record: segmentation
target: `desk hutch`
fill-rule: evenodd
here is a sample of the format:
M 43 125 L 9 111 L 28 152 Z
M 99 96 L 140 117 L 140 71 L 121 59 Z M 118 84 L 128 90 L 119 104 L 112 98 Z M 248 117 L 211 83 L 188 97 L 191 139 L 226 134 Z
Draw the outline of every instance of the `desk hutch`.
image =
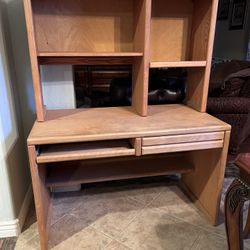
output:
M 206 106 L 217 11 L 218 0 L 54 0 L 24 0 L 24 5 L 33 78 L 37 119 L 28 138 L 28 148 L 41 247 L 44 250 L 48 248 L 48 240 L 50 220 L 50 188 L 84 183 L 149 176 L 165 175 L 175 173 L 181 174 L 181 185 L 188 195 L 206 215 L 212 224 L 216 225 L 230 133 L 230 126 L 206 113 Z M 118 107 L 63 110 L 49 110 L 44 107 L 39 66 L 47 64 L 100 65 L 132 65 L 132 107 Z M 186 68 L 188 73 L 186 98 L 183 104 L 148 106 L 148 81 L 150 68 L 176 68 L 178 67 Z

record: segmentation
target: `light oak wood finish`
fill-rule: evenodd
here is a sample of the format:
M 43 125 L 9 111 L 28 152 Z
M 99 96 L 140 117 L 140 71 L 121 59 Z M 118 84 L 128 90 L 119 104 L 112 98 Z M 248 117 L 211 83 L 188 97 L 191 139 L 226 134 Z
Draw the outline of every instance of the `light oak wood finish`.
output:
M 206 1 L 194 0 L 195 8 L 193 19 L 192 29 L 191 44 L 190 57 L 194 60 L 202 60 L 206 59 L 207 64 L 205 69 L 188 69 L 188 88 L 186 101 L 189 106 L 201 112 L 206 112 L 207 99 L 211 67 L 215 28 L 217 16 L 218 0 L 210 0 Z
M 142 149 L 142 155 L 148 155 L 165 153 L 176 152 L 181 152 L 199 150 L 203 149 L 222 148 L 223 146 L 223 140 L 217 140 L 215 141 L 195 142 L 190 143 L 186 143 L 170 144 L 166 145 L 148 146 L 143 146 Z
M 214 41 L 215 32 L 217 16 L 218 4 L 219 0 L 212 0 L 212 4 L 211 9 L 212 9 L 211 14 L 211 19 L 209 33 L 209 37 L 207 49 L 207 64 L 205 72 L 204 81 L 203 91 L 201 93 L 202 101 L 200 111 L 202 112 L 206 112 L 207 103 L 209 84 L 210 76 L 212 60 L 213 51 Z
M 33 82 L 34 93 L 36 109 L 37 116 L 37 120 L 40 121 L 44 121 L 45 114 L 46 110 L 44 107 L 42 92 L 40 73 L 38 63 L 37 54 L 37 50 L 36 41 L 34 36 L 35 30 L 33 23 L 33 16 L 31 2 L 30 0 L 23 0 L 24 2 L 24 6 L 26 22 L 27 33 L 28 37 L 29 49 L 31 66 Z
M 85 52 L 86 53 L 82 52 L 40 52 L 36 54 L 40 57 L 139 57 L 143 56 L 143 53 L 139 52 L 99 52 L 91 52 L 93 53 Z
M 184 190 L 189 196 L 205 214 L 213 225 L 216 225 L 218 221 L 218 216 L 220 203 L 221 193 L 224 177 L 225 168 L 227 156 L 229 142 L 230 136 L 230 131 L 225 131 L 224 143 L 223 148 L 219 149 L 215 149 L 195 152 L 190 152 L 188 157 L 190 162 L 195 166 L 195 171 L 191 173 L 182 175 L 182 186 Z
M 135 13 L 138 13 L 135 17 L 135 24 L 136 22 L 134 33 L 134 51 L 143 51 L 144 57 L 142 58 L 134 58 L 133 71 L 132 96 L 132 105 L 138 114 L 142 116 L 147 116 L 148 92 L 149 68 L 148 69 L 150 57 L 149 52 L 150 46 L 149 42 L 150 32 L 150 24 L 151 4 L 151 0 L 135 0 Z
M 116 180 L 136 178 L 150 176 L 158 176 L 176 173 L 186 173 L 191 172 L 194 170 L 192 165 L 187 161 L 184 154 L 174 154 L 172 155 L 163 155 L 157 158 L 150 156 L 127 158 L 121 160 L 117 159 L 112 161 L 105 161 L 105 158 L 102 162 L 90 161 L 84 161 L 52 164 L 48 165 L 49 172 L 47 182 L 47 187 L 52 187 L 69 186 L 81 183 L 89 183 Z
M 94 109 L 70 110 L 62 110 L 48 111 L 45 122 L 41 123 L 35 122 L 28 139 L 28 144 L 31 145 L 63 143 L 85 141 L 94 141 L 120 139 L 136 138 L 154 136 L 159 136 L 215 132 L 229 130 L 230 126 L 214 117 L 205 113 L 198 112 L 184 105 L 174 104 L 172 105 L 163 105 L 149 106 L 149 113 L 147 117 L 141 117 L 135 114 L 131 107 L 99 108 Z M 99 126 L 105 122 L 105 126 Z
M 190 107 L 195 109 L 196 110 L 201 112 L 202 102 L 203 104 L 203 98 L 206 98 L 206 96 L 203 96 L 204 84 L 206 84 L 205 81 L 205 75 L 206 69 L 204 68 L 188 68 L 188 72 L 187 83 L 188 81 L 187 87 L 185 103 Z
M 40 148 L 40 152 L 37 158 L 37 163 L 43 163 L 54 162 L 79 160 L 88 159 L 102 158 L 111 157 L 119 157 L 124 156 L 135 155 L 135 149 L 131 147 L 128 141 L 122 140 L 116 141 L 94 142 L 81 143 L 63 144 L 51 145 L 47 145 Z
M 51 205 L 50 198 L 50 192 L 48 188 L 46 186 L 46 179 L 47 169 L 42 165 L 39 166 L 36 161 L 36 151 L 35 146 L 28 146 L 28 150 L 30 166 L 32 180 L 33 190 L 35 201 L 36 212 L 38 225 L 38 229 L 40 238 L 40 242 L 41 250 L 47 250 L 48 248 L 48 240 L 50 221 L 50 209 Z
M 62 0 L 54 0 L 53 3 L 49 0 L 32 0 L 33 11 L 34 15 L 34 23 L 36 28 L 35 32 L 38 50 L 40 52 L 49 52 L 62 51 L 73 52 L 77 51 L 86 52 L 133 52 L 134 45 L 133 44 L 134 16 L 135 16 L 134 9 L 133 0 L 123 1 L 109 0 L 105 1 L 93 0 L 76 0 L 72 1 Z
M 119 3 L 115 0 L 110 0 L 103 2 L 96 0 L 53 1 L 45 0 L 24 0 L 27 27 L 28 33 L 37 111 L 38 121 L 44 121 L 46 109 L 43 105 L 42 92 L 38 64 L 63 64 L 86 65 L 122 65 L 133 64 L 133 80 L 132 103 L 134 112 L 142 116 L 146 116 L 148 112 L 147 102 L 148 98 L 148 80 L 149 68 L 164 67 L 188 67 L 187 96 L 185 103 L 189 106 L 201 112 L 205 112 L 206 108 L 209 77 L 210 71 L 218 0 L 210 0 L 206 1 L 200 0 L 178 0 L 174 1 L 156 0 L 130 0 Z
M 210 0 L 206 1 L 198 0 L 193 1 L 189 0 L 172 1 L 157 0 L 153 1 L 151 25 L 151 68 L 164 67 L 188 67 L 187 94 L 185 103 L 189 106 L 201 112 L 205 112 L 206 110 L 209 80 L 210 75 L 212 54 L 218 3 L 218 0 Z
M 182 174 L 182 187 L 193 200 L 215 225 L 217 221 L 230 133 L 230 126 L 223 122 L 205 113 L 211 64 L 218 0 L 128 0 L 124 1 L 110 0 L 101 1 L 97 0 L 24 0 L 25 11 L 38 119 L 35 123 L 28 139 L 28 148 L 40 238 L 42 250 L 48 249 L 48 234 L 50 198 L 48 187 L 58 187 L 93 182 L 178 173 Z M 132 107 L 121 107 L 47 111 L 45 116 L 42 95 L 39 68 L 41 64 L 111 65 L 133 65 Z M 147 106 L 149 69 L 159 67 L 186 67 L 188 71 L 187 90 L 185 104 Z M 115 144 L 111 140 L 116 140 Z
M 168 68 L 175 67 L 175 68 L 182 67 L 205 67 L 207 63 L 206 61 L 181 61 L 179 62 L 151 62 L 150 64 L 150 68 L 160 68 L 164 67 Z
M 135 155 L 137 156 L 141 156 L 142 154 L 142 138 L 133 138 L 129 140 L 131 145 L 135 150 Z
M 210 25 L 212 16 L 212 0 L 200 1 L 202 0 L 195 0 L 193 1 L 194 7 L 192 17 L 191 35 L 190 38 L 191 42 L 190 43 L 189 59 L 190 57 L 192 60 L 196 60 L 198 61 L 207 59 L 208 46 L 209 38 Z
M 189 60 L 189 44 L 190 40 L 192 19 L 193 8 L 193 1 L 189 0 L 177 0 L 173 1 L 157 0 L 153 0 L 152 3 L 151 35 L 151 62 L 166 61 L 182 61 Z
M 208 141 L 219 140 L 223 140 L 224 136 L 224 132 L 214 132 L 212 133 L 207 133 L 187 134 L 185 136 L 185 134 L 169 136 L 151 137 L 146 137 L 142 139 L 142 146 L 162 145 L 167 144 L 187 143 L 190 142 L 199 142 Z

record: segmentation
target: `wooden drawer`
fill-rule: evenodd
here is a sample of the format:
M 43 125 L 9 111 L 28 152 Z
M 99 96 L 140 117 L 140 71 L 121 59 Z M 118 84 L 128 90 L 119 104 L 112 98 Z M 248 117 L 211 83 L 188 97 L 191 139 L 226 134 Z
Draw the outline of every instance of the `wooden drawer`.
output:
M 171 144 L 161 145 L 147 146 L 143 146 L 142 149 L 142 155 L 156 154 L 165 153 L 176 152 L 180 152 L 196 150 L 208 149 L 217 148 L 222 148 L 223 146 L 223 140 L 217 140 L 213 141 L 207 141 L 199 142 L 185 143 Z
M 165 153 L 176 152 L 196 150 L 208 149 L 217 148 L 222 148 L 223 144 L 224 132 L 215 132 L 213 133 L 200 133 L 194 134 L 176 135 L 156 137 L 150 137 L 142 139 L 142 155 L 156 154 Z
M 169 144 L 183 143 L 196 142 L 200 142 L 218 140 L 223 140 L 224 136 L 224 132 L 216 132 L 212 133 L 199 133 L 195 134 L 175 135 L 168 136 L 152 137 L 147 137 L 142 139 L 142 146 L 164 145 Z

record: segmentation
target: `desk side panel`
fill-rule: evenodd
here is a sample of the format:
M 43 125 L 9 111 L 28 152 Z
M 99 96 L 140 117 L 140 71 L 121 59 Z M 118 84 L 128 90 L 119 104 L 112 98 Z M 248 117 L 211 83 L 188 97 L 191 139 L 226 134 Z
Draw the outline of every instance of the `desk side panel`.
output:
M 36 151 L 35 146 L 28 146 L 28 152 L 29 156 L 30 166 L 32 181 L 35 204 L 37 217 L 38 227 L 40 239 L 40 245 L 42 250 L 47 250 L 48 248 L 48 240 L 50 220 L 49 221 L 50 213 L 50 205 L 51 207 L 50 192 L 49 190 L 46 186 L 46 168 L 41 165 L 39 167 L 36 162 Z
M 187 174 L 183 174 L 181 184 L 184 190 L 189 196 L 205 214 L 213 225 L 217 224 L 218 217 L 220 205 L 221 192 L 223 184 L 225 168 L 226 164 L 230 135 L 230 131 L 225 131 L 224 142 L 223 148 L 219 149 L 205 150 L 190 152 L 188 157 L 190 161 L 195 167 L 195 171 Z

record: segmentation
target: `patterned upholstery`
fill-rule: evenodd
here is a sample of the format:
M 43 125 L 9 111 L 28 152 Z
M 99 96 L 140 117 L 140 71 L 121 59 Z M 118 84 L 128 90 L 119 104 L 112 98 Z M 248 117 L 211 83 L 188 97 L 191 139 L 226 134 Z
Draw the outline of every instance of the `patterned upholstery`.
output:
M 240 148 L 242 148 L 244 143 L 247 141 L 249 142 L 250 132 L 250 76 L 247 75 L 243 77 L 234 77 L 225 82 L 229 75 L 240 71 L 245 69 L 250 68 L 250 62 L 240 61 L 234 61 L 230 62 L 220 63 L 215 66 L 211 75 L 209 90 L 209 95 L 207 108 L 207 112 L 216 117 L 228 123 L 232 126 L 231 137 L 229 148 L 229 152 L 232 154 L 236 154 L 240 152 Z M 244 150 L 247 150 L 250 152 L 250 147 L 247 149 L 244 146 Z

